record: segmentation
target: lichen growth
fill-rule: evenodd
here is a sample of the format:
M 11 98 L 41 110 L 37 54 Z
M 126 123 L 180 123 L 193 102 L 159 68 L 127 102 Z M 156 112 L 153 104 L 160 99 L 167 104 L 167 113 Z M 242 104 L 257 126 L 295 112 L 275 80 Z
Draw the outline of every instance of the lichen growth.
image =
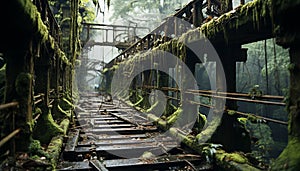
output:
M 33 138 L 37 139 L 38 140 L 43 144 L 48 144 L 53 136 L 55 136 L 59 134 L 63 134 L 64 132 L 64 131 L 53 119 L 51 112 L 50 111 L 47 113 L 43 113 L 41 117 L 38 120 L 33 132 Z M 45 131 L 46 130 L 48 131 Z

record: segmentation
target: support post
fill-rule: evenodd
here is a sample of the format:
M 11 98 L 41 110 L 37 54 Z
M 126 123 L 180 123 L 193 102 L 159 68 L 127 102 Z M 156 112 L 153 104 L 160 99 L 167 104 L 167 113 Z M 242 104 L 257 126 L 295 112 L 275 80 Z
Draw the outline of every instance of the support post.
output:
M 289 95 L 290 93 L 289 102 L 287 108 L 289 112 L 288 131 L 288 144 L 280 155 L 275 161 L 271 167 L 271 170 L 300 170 L 300 152 L 299 154 L 300 146 L 300 96 L 299 98 L 300 90 L 300 51 L 299 47 L 300 43 L 296 44 L 291 46 L 289 51 L 291 63 L 290 66 L 290 84 Z
M 7 62 L 6 67 L 6 79 L 5 103 L 11 102 L 15 100 L 19 101 L 19 111 L 16 113 L 15 118 L 16 121 L 15 126 L 17 128 L 21 128 L 22 130 L 19 135 L 19 136 L 14 139 L 19 142 L 18 146 L 16 146 L 16 151 L 27 151 L 29 145 L 32 132 L 32 117 L 33 95 L 33 81 L 34 53 L 35 45 L 32 40 L 28 41 L 25 41 L 19 44 L 16 44 L 15 49 L 10 49 L 4 54 Z M 7 126 L 5 126 L 7 131 L 12 131 L 9 125 L 13 125 L 10 120 L 6 121 Z M 10 113 L 6 114 L 10 115 Z
M 203 0 L 198 0 L 197 2 L 193 4 L 193 24 L 195 27 L 199 27 L 203 21 L 203 17 L 204 19 L 202 12 L 202 6 Z
M 214 143 L 218 143 L 222 144 L 227 151 L 241 151 L 248 152 L 251 150 L 250 147 L 251 144 L 249 135 L 247 131 L 242 127 L 238 127 L 234 126 L 239 124 L 238 123 L 236 116 L 231 116 L 225 113 L 222 118 L 221 125 L 217 129 L 215 134 L 213 135 L 212 140 Z M 237 57 L 234 56 L 235 49 L 240 48 L 240 46 L 234 45 L 217 46 L 219 56 L 221 60 L 221 63 L 216 63 L 216 79 L 217 89 L 220 91 L 224 90 L 224 86 L 226 83 L 226 91 L 232 93 L 236 92 L 236 61 Z M 229 109 L 236 110 L 237 106 L 235 101 L 227 100 L 225 105 L 225 109 Z M 221 76 L 223 71 L 219 68 L 221 64 L 223 66 L 225 77 L 225 81 Z

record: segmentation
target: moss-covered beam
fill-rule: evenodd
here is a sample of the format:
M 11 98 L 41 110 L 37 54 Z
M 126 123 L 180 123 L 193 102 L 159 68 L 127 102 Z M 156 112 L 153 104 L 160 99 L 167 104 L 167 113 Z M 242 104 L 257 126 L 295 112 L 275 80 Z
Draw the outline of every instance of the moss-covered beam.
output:
M 7 37 L 7 39 L 1 39 L 1 42 L 6 42 L 8 48 L 14 48 L 13 45 L 20 42 L 20 37 L 35 38 L 36 40 L 40 40 L 45 41 L 49 39 L 48 35 L 49 35 L 47 27 L 43 22 L 41 18 L 41 14 L 38 11 L 36 7 L 31 0 L 15 0 L 13 1 L 4 1 L 0 6 L 6 9 L 0 9 L 6 14 L 1 15 L 1 22 L 5 23 L 2 33 L 3 34 L 11 33 L 10 36 L 0 36 L 3 37 Z
M 201 26 L 198 30 L 204 34 L 213 44 L 228 42 L 239 44 L 243 44 L 259 40 L 265 39 L 271 37 L 273 33 L 272 28 L 271 0 L 255 0 L 248 3 L 224 14 L 217 19 L 213 19 L 206 23 Z
M 208 162 L 213 162 L 222 170 L 246 171 L 247 170 L 256 171 L 261 170 L 258 168 L 253 166 L 248 160 L 246 156 L 242 153 L 232 152 L 234 153 L 229 153 L 223 150 L 220 145 L 215 144 L 203 143 L 198 143 L 196 138 L 193 136 L 187 136 L 182 133 L 178 128 L 170 128 L 170 133 L 177 138 L 183 143 L 195 151 L 202 155 L 207 157 Z
M 54 171 L 56 169 L 57 163 L 60 158 L 61 150 L 62 150 L 64 137 L 67 133 L 70 122 L 68 119 L 61 120 L 60 127 L 63 131 L 63 133 L 56 136 L 52 138 L 48 146 L 46 151 L 50 157 L 49 157 L 51 161 L 50 161 L 52 165 Z

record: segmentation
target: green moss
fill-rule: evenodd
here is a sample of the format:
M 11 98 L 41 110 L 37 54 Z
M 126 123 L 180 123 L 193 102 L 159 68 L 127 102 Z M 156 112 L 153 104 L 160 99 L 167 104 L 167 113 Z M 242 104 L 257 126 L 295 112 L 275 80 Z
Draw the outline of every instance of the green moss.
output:
M 35 153 L 39 151 L 41 148 L 40 141 L 36 140 L 32 140 L 29 146 L 29 150 L 31 153 Z
M 248 23 L 252 23 L 254 28 L 259 30 L 259 29 L 264 26 L 260 24 L 263 23 L 271 23 L 270 18 L 272 17 L 271 4 L 271 0 L 255 0 L 253 1 L 248 3 L 235 10 L 226 13 L 220 16 L 219 18 L 210 20 L 210 21 L 204 24 L 199 28 L 196 28 L 199 30 L 200 34 L 204 34 L 207 38 L 211 39 L 216 38 L 218 34 L 223 34 L 225 43 L 229 41 L 230 35 L 228 35 L 228 30 L 237 30 L 244 25 Z
M 248 161 L 248 159 L 244 156 L 238 153 L 232 153 L 220 152 L 222 153 L 218 153 L 217 152 L 216 157 L 220 159 L 217 160 L 226 162 L 233 161 L 239 163 L 247 163 Z
M 109 70 L 109 68 L 104 68 L 102 72 L 104 74 L 108 72 Z
M 64 130 L 53 120 L 51 112 L 50 111 L 46 114 L 43 113 L 41 117 L 38 119 L 35 129 L 34 127 L 33 135 L 35 139 L 40 140 L 40 142 L 44 144 L 48 144 L 53 136 L 55 136 L 59 134 L 63 134 L 64 132 Z
M 245 125 L 246 124 L 248 119 L 244 117 L 239 117 L 241 118 L 237 118 L 238 122 L 242 124 L 243 125 Z
M 141 104 L 143 102 L 144 98 L 139 94 L 137 94 L 137 98 L 139 99 L 135 104 L 134 102 L 134 106 L 139 106 L 139 104 Z
M 68 97 L 66 98 L 62 98 L 62 100 L 60 100 L 59 105 L 59 106 L 62 110 L 67 111 L 71 109 L 74 109 L 75 107 L 67 98 L 71 99 L 70 98 L 72 97 Z
M 158 122 L 160 118 L 152 114 L 147 114 L 147 119 L 148 119 L 155 123 L 159 123 Z
M 248 114 L 248 115 L 247 119 L 252 122 L 256 122 L 258 120 L 257 116 L 256 116 L 253 114 Z
M 157 100 L 151 107 L 146 110 L 147 113 L 152 113 L 156 111 L 157 107 L 159 106 L 159 102 Z M 154 114 L 155 114 L 156 113 L 154 113 Z
M 69 119 L 65 119 L 61 121 L 60 126 L 62 129 L 64 133 L 64 135 L 66 135 L 69 127 L 70 121 Z
M 34 112 L 33 116 L 34 115 L 42 114 L 42 110 L 38 107 L 36 107 L 34 111 Z
M 189 137 L 185 135 L 181 134 L 183 133 L 178 132 L 177 128 L 172 128 L 172 126 L 169 130 L 171 134 L 186 145 L 196 151 L 199 152 L 203 149 L 197 145 L 200 145 L 194 141 L 194 137 Z
M 164 115 L 166 117 L 168 117 L 169 116 L 177 110 L 177 107 L 176 106 L 172 104 L 172 100 L 168 99 L 165 112 Z
M 22 15 L 17 15 L 19 16 L 19 20 L 17 21 L 23 21 L 25 22 L 20 22 L 24 25 L 19 24 L 24 30 L 28 30 L 34 36 L 35 36 L 40 39 L 44 42 L 44 41 L 48 40 L 48 35 L 49 35 L 47 27 L 43 22 L 41 18 L 41 16 L 37 9 L 37 7 L 29 0 L 15 0 L 17 1 L 12 1 L 14 2 L 10 5 L 13 5 L 15 10 L 14 12 Z
M 58 160 L 60 156 L 61 151 L 63 143 L 63 137 L 61 136 L 56 136 L 52 138 L 51 141 L 48 146 L 46 151 L 49 155 L 51 159 L 51 161 L 50 159 L 53 169 L 55 169 L 56 168 Z
M 20 97 L 28 98 L 28 94 L 31 91 L 29 91 L 31 87 L 30 86 L 32 78 L 32 75 L 28 73 L 20 73 L 17 77 L 15 83 L 16 91 Z
M 197 119 L 194 125 L 193 130 L 197 132 L 195 133 L 200 133 L 207 122 L 206 116 L 202 114 L 199 112 L 198 111 Z
M 57 48 L 56 52 L 60 60 L 68 66 L 71 66 L 72 65 L 70 61 L 66 56 L 64 52 L 58 48 Z
M 59 118 L 63 118 L 68 117 L 66 118 L 71 118 L 71 114 L 72 110 L 63 110 L 60 106 L 59 104 L 58 107 L 57 106 L 59 112 L 60 112 Z
M 205 142 L 209 141 L 214 134 L 216 129 L 219 127 L 221 120 L 221 118 L 216 118 L 209 122 L 209 123 L 208 127 L 202 131 L 198 134 L 196 136 L 196 141 L 199 142 Z
M 232 110 L 227 110 L 227 114 L 232 115 L 236 114 L 236 111 Z
M 287 147 L 286 147 L 280 155 L 271 166 L 271 169 L 269 170 L 284 170 L 289 171 L 300 170 L 300 152 L 299 154 L 300 148 L 300 142 L 299 138 L 293 137 L 292 136 L 289 140 Z
M 31 156 L 40 156 L 36 159 L 38 159 L 43 156 L 49 159 L 50 157 L 44 150 L 41 146 L 40 141 L 36 140 L 31 140 L 30 144 L 28 148 L 28 150 Z
M 167 124 L 169 125 L 173 125 L 181 114 L 182 112 L 182 108 L 179 107 L 173 114 L 168 117 L 167 117 L 166 121 L 167 119 Z

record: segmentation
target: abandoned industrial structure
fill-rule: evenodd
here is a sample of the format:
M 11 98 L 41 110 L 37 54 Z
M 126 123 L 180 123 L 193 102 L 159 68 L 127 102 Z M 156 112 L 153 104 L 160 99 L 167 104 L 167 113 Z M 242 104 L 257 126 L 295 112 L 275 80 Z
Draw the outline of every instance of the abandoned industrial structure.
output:
M 296 19 L 300 4 L 300 0 L 255 0 L 247 2 L 240 0 L 240 4 L 233 9 L 232 0 L 192 0 L 163 21 L 154 31 L 144 27 L 85 22 L 80 15 L 84 10 L 81 6 L 82 0 L 12 0 L 1 2 L 1 17 L 2 25 L 0 45 L 0 96 L 1 100 L 0 111 L 0 152 L 1 170 L 164 170 L 300 170 L 300 48 L 300 27 Z M 246 44 L 266 40 L 273 39 L 276 45 L 288 52 L 289 87 L 287 95 L 279 95 L 261 92 L 257 85 L 248 93 L 238 92 L 237 87 L 237 62 L 244 62 L 248 60 Z M 280 134 L 288 139 L 281 152 L 277 150 L 274 159 L 266 164 L 251 155 L 253 145 L 258 142 L 259 138 L 254 139 L 245 126 L 249 123 L 260 124 L 271 123 L 282 126 L 286 132 L 273 131 L 271 135 Z M 260 105 L 279 106 L 286 109 L 286 120 L 275 119 L 266 115 L 262 116 L 241 109 L 241 103 L 251 104 L 247 109 Z M 94 46 L 113 46 L 119 49 L 120 53 L 107 63 L 103 61 L 96 62 L 89 58 L 87 49 Z M 99 72 L 103 79 L 100 85 L 91 91 L 85 89 L 88 72 Z M 140 29 L 149 32 L 141 38 L 135 35 L 125 41 L 117 34 L 118 29 L 129 35 L 129 29 L 135 32 Z M 98 42 L 91 39 L 93 30 L 102 30 L 107 41 Z M 208 72 L 213 69 L 213 73 L 205 78 L 199 76 L 199 72 Z M 199 69 L 200 65 L 207 66 L 210 61 L 209 68 Z M 112 32 L 112 41 L 108 41 L 110 36 Z

